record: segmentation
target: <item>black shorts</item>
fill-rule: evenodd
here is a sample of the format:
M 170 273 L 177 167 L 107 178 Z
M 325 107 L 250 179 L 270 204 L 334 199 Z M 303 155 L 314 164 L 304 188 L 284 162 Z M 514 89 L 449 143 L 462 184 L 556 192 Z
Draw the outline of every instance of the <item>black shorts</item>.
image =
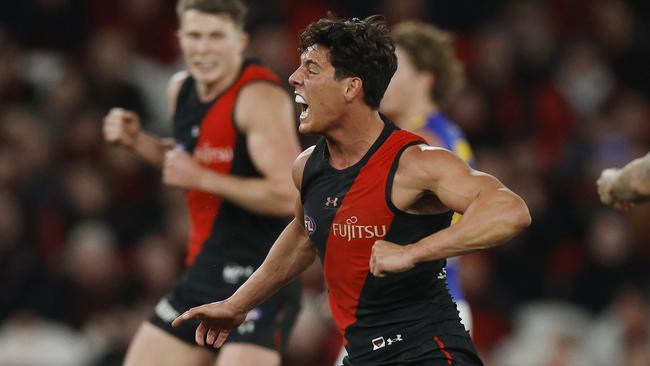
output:
M 449 336 L 437 336 L 401 354 L 397 355 L 394 360 L 384 360 L 372 363 L 373 366 L 377 365 L 386 366 L 484 366 L 478 355 L 469 337 L 447 335 Z M 343 366 L 371 366 L 364 363 L 351 362 L 347 355 L 343 360 Z
M 225 343 L 251 343 L 283 353 L 286 346 L 290 332 L 294 324 L 300 309 L 301 285 L 299 281 L 294 281 L 278 291 L 260 306 L 249 312 L 247 319 L 238 329 L 230 333 Z M 160 300 L 149 318 L 149 322 L 170 334 L 190 344 L 195 345 L 195 331 L 200 321 L 189 321 L 177 328 L 171 327 L 171 322 L 178 316 L 190 308 L 209 303 L 222 300 L 230 296 L 237 289 L 238 285 L 223 284 L 212 291 L 198 288 L 184 277 L 176 285 L 169 293 Z M 208 347 L 217 353 L 218 349 Z

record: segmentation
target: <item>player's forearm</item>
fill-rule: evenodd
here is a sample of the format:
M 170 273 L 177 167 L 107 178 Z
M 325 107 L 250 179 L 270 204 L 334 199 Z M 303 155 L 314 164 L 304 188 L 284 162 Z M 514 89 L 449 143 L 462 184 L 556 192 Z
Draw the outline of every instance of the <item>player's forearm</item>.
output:
M 235 307 L 245 312 L 254 308 L 263 302 L 275 292 L 293 280 L 311 265 L 315 258 L 315 248 L 304 235 L 304 229 L 295 218 L 285 229 L 277 239 L 263 263 L 251 276 L 228 300 Z
M 496 246 L 506 242 L 530 224 L 531 218 L 527 207 L 523 200 L 512 192 L 505 189 L 499 189 L 479 196 L 468 208 L 459 222 L 452 226 L 431 235 L 410 246 L 409 251 L 416 263 L 451 257 Z
M 281 217 L 290 217 L 294 212 L 294 206 L 297 196 L 297 192 L 288 178 L 286 182 L 274 182 L 264 178 L 252 178 L 221 174 L 205 169 L 198 176 L 195 188 L 200 190 L 218 195 L 229 201 L 247 210 L 260 214 Z
M 645 156 L 634 160 L 621 169 L 617 177 L 612 184 L 612 194 L 616 200 L 627 201 L 638 203 L 647 202 L 650 198 L 650 153 Z
M 144 131 L 140 131 L 131 149 L 135 153 L 150 164 L 160 168 L 163 163 L 165 153 L 172 147 L 172 142 L 158 138 Z

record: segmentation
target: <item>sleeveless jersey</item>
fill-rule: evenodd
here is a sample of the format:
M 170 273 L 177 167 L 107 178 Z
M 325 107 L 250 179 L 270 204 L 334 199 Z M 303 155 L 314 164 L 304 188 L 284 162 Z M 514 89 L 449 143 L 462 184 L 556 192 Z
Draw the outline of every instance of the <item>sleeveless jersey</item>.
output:
M 395 207 L 391 200 L 392 183 L 401 153 L 409 146 L 425 142 L 419 136 L 399 129 L 387 121 L 382 133 L 363 158 L 353 166 L 340 170 L 331 167 L 324 137 L 318 142 L 305 166 L 301 186 L 301 199 L 303 204 L 305 226 L 321 260 L 333 316 L 342 335 L 352 363 L 379 365 L 389 357 L 411 350 L 421 344 L 421 339 L 431 339 L 442 334 L 467 335 L 459 320 L 457 310 L 447 290 L 442 271 L 446 261 L 441 260 L 420 264 L 408 271 L 376 279 L 369 271 L 369 260 L 372 246 L 376 240 L 383 239 L 399 244 L 410 244 L 450 225 L 452 212 L 434 215 L 415 215 L 404 212 Z
M 475 168 L 475 164 L 472 150 L 461 129 L 455 123 L 448 119 L 445 114 L 439 112 L 429 115 L 426 119 L 422 118 L 415 121 L 413 128 L 416 130 L 425 130 L 433 135 L 437 137 L 442 147 L 447 149 L 455 153 L 471 166 Z M 464 297 L 460 281 L 458 270 L 458 258 L 449 258 L 445 270 L 449 289 L 455 301 L 464 300 Z M 456 214 L 452 222 L 456 222 L 461 216 Z
M 196 190 L 187 190 L 186 201 L 189 212 L 191 224 L 186 262 L 190 267 L 186 275 L 195 282 L 209 285 L 215 283 L 216 279 L 221 277 L 221 273 L 213 273 L 212 268 L 217 268 L 216 263 L 223 264 L 231 261 L 239 264 L 246 263 L 242 270 L 253 271 L 248 265 L 256 267 L 261 264 L 272 244 L 286 224 L 283 220 L 263 216 L 246 210 L 213 194 Z M 240 91 L 246 86 L 256 82 L 270 82 L 278 85 L 278 77 L 267 69 L 247 59 L 243 65 L 239 76 L 229 88 L 213 100 L 205 103 L 199 100 L 194 79 L 190 76 L 184 82 L 179 92 L 173 122 L 173 130 L 176 144 L 181 146 L 205 167 L 219 173 L 247 177 L 257 177 L 261 176 L 253 164 L 247 150 L 246 137 L 238 128 L 235 122 L 235 107 Z

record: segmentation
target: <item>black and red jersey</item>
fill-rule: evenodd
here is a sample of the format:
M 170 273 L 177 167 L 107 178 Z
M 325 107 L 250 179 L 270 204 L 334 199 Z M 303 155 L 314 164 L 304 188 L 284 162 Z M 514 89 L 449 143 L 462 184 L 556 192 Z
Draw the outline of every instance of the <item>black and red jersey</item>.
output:
M 417 215 L 404 212 L 395 207 L 391 199 L 392 184 L 401 154 L 407 147 L 425 142 L 419 136 L 399 129 L 387 120 L 381 134 L 363 158 L 353 166 L 338 171 L 330 165 L 327 147 L 324 137 L 317 143 L 305 166 L 301 186 L 301 198 L 304 209 L 305 226 L 320 256 L 328 289 L 331 309 L 353 364 L 391 364 L 388 360 L 422 346 L 422 341 L 449 334 L 468 337 L 460 321 L 456 308 L 448 292 L 443 273 L 444 259 L 420 264 L 411 270 L 381 278 L 374 277 L 369 271 L 369 260 L 373 244 L 381 238 L 398 244 L 411 244 L 450 225 L 452 211 L 434 215 Z
M 205 167 L 220 173 L 245 177 L 260 177 L 261 175 L 255 167 L 247 150 L 246 137 L 238 128 L 235 119 L 235 106 L 242 88 L 252 83 L 261 82 L 268 82 L 280 85 L 278 77 L 268 69 L 254 62 L 247 60 L 243 65 L 238 77 L 230 87 L 212 101 L 206 102 L 199 101 L 195 81 L 190 75 L 183 83 L 178 95 L 174 117 L 173 132 L 176 143 L 181 146 Z M 210 268 L 219 269 L 229 261 L 258 267 L 267 254 L 272 244 L 287 223 L 283 220 L 268 217 L 251 212 L 223 199 L 219 196 L 198 190 L 187 190 L 186 199 L 191 223 L 186 263 L 191 266 L 188 270 L 188 276 L 196 282 L 209 285 L 221 277 L 222 273 L 213 273 Z

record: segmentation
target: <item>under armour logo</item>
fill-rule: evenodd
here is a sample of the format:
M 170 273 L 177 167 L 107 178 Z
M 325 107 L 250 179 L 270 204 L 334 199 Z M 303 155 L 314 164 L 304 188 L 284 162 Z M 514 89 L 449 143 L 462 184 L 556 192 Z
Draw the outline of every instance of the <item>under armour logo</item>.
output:
M 333 197 L 335 198 L 329 197 L 327 197 L 326 200 L 325 206 L 333 208 L 338 206 L 338 201 L 339 197 Z
M 373 347 L 372 350 L 375 351 L 382 348 L 389 346 L 397 342 L 401 342 L 405 339 L 402 338 L 402 334 L 397 334 L 395 338 L 391 338 L 385 339 L 383 336 L 372 339 L 371 343 Z
M 396 337 L 397 338 L 391 339 L 389 338 L 387 341 L 387 343 L 389 346 L 396 342 L 400 342 L 403 341 L 402 336 L 401 334 L 397 334 Z
M 446 273 L 446 269 L 444 268 L 443 267 L 440 273 L 439 271 L 439 274 L 437 276 L 438 279 L 442 280 L 446 279 L 447 275 Z

